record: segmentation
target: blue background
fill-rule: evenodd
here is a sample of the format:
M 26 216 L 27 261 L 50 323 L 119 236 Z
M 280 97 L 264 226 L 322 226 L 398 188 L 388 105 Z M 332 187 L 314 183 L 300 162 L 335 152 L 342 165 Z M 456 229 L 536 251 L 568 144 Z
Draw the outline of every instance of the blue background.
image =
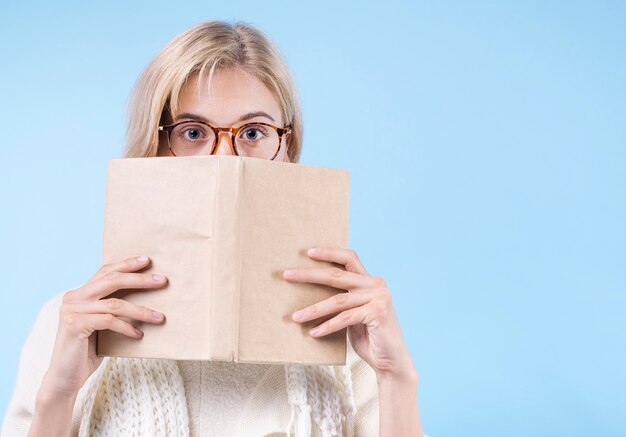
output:
M 424 430 L 432 436 L 626 435 L 625 311 L 626 307 L 626 3 L 622 2 L 418 2 L 381 5 L 277 2 L 162 2 L 90 4 L 4 1 L 0 6 L 0 178 L 0 273 L 2 277 L 0 331 L 0 414 L 4 413 L 13 388 L 20 348 L 41 305 L 50 297 L 87 280 L 100 266 L 106 161 L 121 154 L 128 93 L 141 70 L 167 41 L 194 23 L 209 19 L 243 20 L 259 26 L 279 45 L 292 68 L 301 94 L 305 120 L 303 163 L 349 169 L 352 177 L 351 242 L 372 274 L 383 276 L 391 288 L 406 340 L 420 376 L 419 399 Z

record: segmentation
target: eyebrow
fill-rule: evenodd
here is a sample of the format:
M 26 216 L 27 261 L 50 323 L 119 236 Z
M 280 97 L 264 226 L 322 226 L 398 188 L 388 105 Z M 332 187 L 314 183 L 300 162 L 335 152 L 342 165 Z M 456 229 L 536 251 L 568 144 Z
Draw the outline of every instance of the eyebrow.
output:
M 267 113 L 263 111 L 254 111 L 245 114 L 240 117 L 236 122 L 242 122 L 253 118 L 260 117 L 264 117 L 274 122 L 276 121 Z M 209 120 L 201 116 L 195 114 L 189 113 L 182 113 L 176 117 L 176 121 L 183 119 L 190 119 L 202 121 L 212 124 Z

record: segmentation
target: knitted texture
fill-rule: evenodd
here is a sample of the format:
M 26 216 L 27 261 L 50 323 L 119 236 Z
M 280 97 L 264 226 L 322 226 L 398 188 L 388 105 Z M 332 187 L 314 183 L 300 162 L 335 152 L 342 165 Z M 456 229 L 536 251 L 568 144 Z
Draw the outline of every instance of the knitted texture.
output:
M 78 437 L 115 437 L 119 436 L 148 437 L 189 437 L 189 420 L 183 382 L 176 361 L 172 360 L 106 357 L 84 385 L 80 399 L 83 414 Z M 291 409 L 291 418 L 287 428 L 287 435 L 298 437 L 334 437 L 341 436 L 352 437 L 353 418 L 356 410 L 349 366 L 318 366 L 284 365 L 287 387 L 287 396 Z
M 289 402 L 291 407 L 291 417 L 286 434 L 291 437 L 293 429 L 295 437 L 324 437 L 353 436 L 354 415 L 356 411 L 350 370 L 349 366 L 308 366 L 293 364 L 295 365 L 285 365 L 285 372 Z
M 95 436 L 108 437 L 126 436 L 147 437 L 189 437 L 188 413 L 183 383 L 176 362 L 172 360 L 138 359 L 134 358 L 105 358 L 96 371 L 87 382 L 86 395 L 79 437 Z

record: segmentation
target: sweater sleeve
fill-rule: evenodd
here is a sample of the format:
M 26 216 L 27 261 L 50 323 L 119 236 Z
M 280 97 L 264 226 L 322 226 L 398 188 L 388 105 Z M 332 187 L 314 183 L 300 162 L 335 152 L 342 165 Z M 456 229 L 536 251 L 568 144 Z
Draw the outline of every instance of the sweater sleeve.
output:
M 40 310 L 21 350 L 16 380 L 12 396 L 5 415 L 2 426 L 1 437 L 21 437 L 27 435 L 32 421 L 37 393 L 49 366 L 58 327 L 58 314 L 62 302 L 63 292 L 47 301 Z M 72 428 L 74 436 L 77 431 L 79 418 L 74 415 Z
M 347 364 L 349 363 L 352 376 L 353 388 L 355 403 L 357 409 L 355 417 L 354 431 L 354 437 L 378 437 L 379 433 L 379 412 L 378 389 L 376 375 L 374 371 L 354 350 L 348 340 Z M 422 437 L 428 437 L 425 433 Z
M 348 340 L 347 360 L 352 376 L 353 391 L 356 409 L 354 425 L 354 437 L 377 437 L 379 433 L 379 413 L 378 390 L 376 375 L 374 371 L 354 350 Z

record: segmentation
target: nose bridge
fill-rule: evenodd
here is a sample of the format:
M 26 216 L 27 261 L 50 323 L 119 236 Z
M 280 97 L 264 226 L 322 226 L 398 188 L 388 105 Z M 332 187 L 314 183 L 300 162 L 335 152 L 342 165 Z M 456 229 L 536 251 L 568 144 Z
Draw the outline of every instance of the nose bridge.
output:
M 234 147 L 233 140 L 234 142 L 234 137 L 232 133 L 232 128 L 221 128 L 218 132 L 216 140 L 217 142 L 215 153 L 217 155 L 234 155 Z

